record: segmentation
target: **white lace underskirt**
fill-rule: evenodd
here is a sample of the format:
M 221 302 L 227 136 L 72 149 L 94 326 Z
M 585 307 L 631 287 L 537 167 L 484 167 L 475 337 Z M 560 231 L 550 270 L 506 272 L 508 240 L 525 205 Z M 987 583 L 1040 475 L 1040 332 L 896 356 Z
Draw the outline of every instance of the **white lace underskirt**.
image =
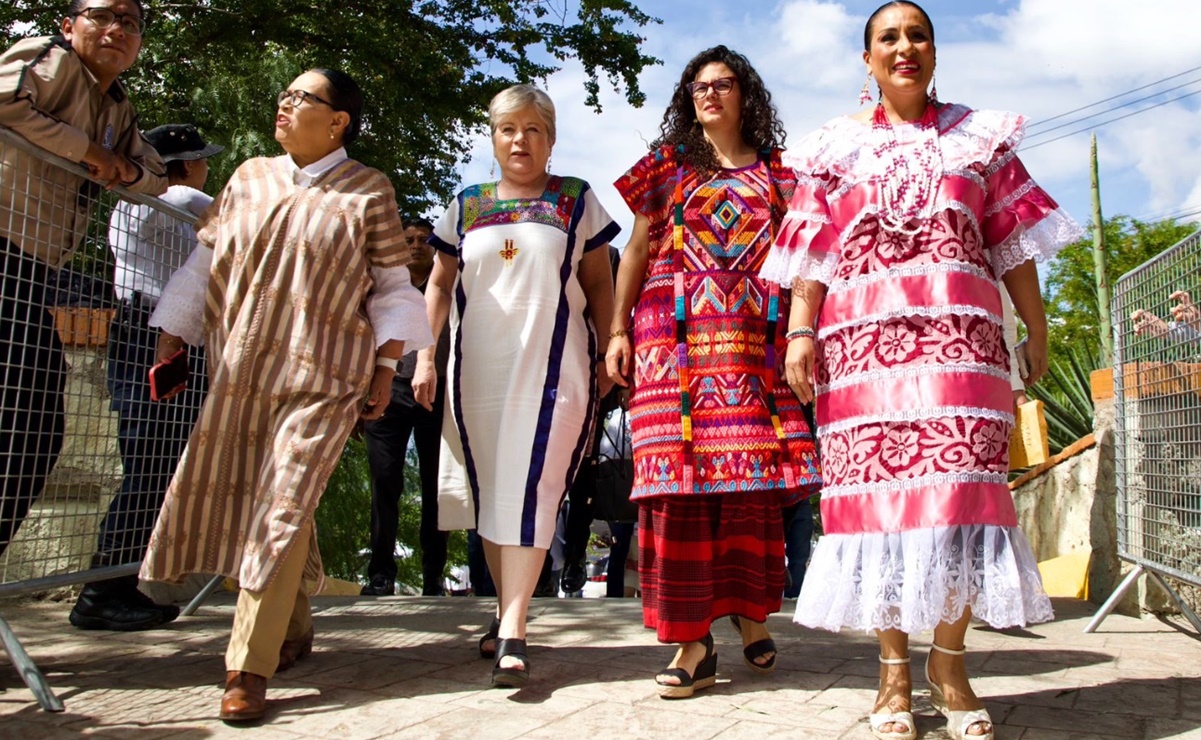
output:
M 824 535 L 817 544 L 798 599 L 795 621 L 805 626 L 837 631 L 844 627 L 863 630 L 898 629 L 911 635 L 931 630 L 940 623 L 957 621 L 968 606 L 975 617 L 998 629 L 1050 621 L 1053 617 L 1050 601 L 1044 592 L 1031 546 L 1019 528 L 988 525 L 962 525 L 886 533 Z

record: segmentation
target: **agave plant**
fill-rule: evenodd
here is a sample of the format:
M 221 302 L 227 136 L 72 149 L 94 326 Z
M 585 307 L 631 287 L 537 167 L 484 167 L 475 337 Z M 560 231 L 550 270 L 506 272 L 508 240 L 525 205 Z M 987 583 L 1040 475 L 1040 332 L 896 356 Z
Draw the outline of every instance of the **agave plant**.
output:
M 1051 361 L 1046 376 L 1035 385 L 1028 388 L 1029 396 L 1043 402 L 1047 425 L 1050 450 L 1054 455 L 1093 431 L 1094 409 L 1091 392 L 1090 373 L 1101 366 L 1100 352 L 1093 347 L 1077 345 L 1072 347 L 1062 356 Z

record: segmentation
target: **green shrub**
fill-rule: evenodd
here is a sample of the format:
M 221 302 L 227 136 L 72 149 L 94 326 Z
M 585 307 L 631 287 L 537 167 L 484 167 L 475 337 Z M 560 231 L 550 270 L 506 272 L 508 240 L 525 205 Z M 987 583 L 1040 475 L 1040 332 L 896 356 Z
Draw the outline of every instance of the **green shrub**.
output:
M 1047 424 L 1050 453 L 1055 454 L 1093 432 L 1094 408 L 1091 392 L 1090 373 L 1101 366 L 1100 351 L 1092 345 L 1082 344 L 1072 346 L 1050 361 L 1047 374 L 1036 385 L 1028 387 L 1028 396 L 1043 402 Z

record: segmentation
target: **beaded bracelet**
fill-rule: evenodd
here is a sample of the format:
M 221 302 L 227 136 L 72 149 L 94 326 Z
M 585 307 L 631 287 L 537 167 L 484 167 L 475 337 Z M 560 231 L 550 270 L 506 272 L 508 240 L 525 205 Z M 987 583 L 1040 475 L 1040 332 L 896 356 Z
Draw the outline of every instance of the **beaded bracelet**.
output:
M 611 339 L 628 335 L 629 333 L 627 329 L 623 328 L 609 333 L 609 338 Z
M 816 339 L 816 334 L 814 329 L 807 326 L 801 326 L 790 330 L 785 335 L 787 340 L 790 341 L 798 338 L 805 337 L 812 339 Z

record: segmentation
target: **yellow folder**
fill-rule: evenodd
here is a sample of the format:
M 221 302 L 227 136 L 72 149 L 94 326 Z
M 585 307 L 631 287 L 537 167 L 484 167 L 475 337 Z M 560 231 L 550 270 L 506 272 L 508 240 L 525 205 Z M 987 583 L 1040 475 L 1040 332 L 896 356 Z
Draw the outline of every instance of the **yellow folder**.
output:
M 1009 448 L 1009 466 L 1011 470 L 1034 466 L 1046 462 L 1050 457 L 1046 422 L 1043 403 L 1034 399 L 1018 407 L 1014 427 L 1011 433 Z

